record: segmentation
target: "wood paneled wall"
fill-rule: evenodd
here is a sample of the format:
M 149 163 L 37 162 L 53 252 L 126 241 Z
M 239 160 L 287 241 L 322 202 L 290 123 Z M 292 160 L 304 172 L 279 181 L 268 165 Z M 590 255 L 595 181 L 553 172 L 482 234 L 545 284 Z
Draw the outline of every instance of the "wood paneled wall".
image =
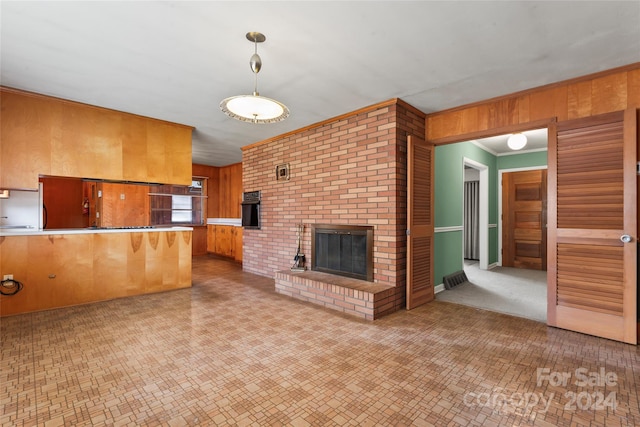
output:
M 242 184 L 242 163 L 231 164 L 220 168 L 219 195 L 219 218 L 241 218 L 241 205 L 243 189 Z
M 0 91 L 2 120 L 0 130 L 0 188 L 18 188 L 37 189 L 39 175 L 180 184 L 191 184 L 192 127 L 181 125 L 32 93 L 1 87 Z
M 427 131 L 427 139 L 436 145 L 496 134 L 542 127 L 552 120 L 562 121 L 632 108 L 640 108 L 640 62 L 627 66 L 541 87 L 481 102 L 427 115 L 426 119 Z
M 242 183 L 242 164 L 238 163 L 222 167 L 217 167 L 205 165 L 193 164 L 193 176 L 207 177 L 207 207 L 206 218 L 241 218 L 240 204 L 243 190 Z M 212 240 L 208 236 L 208 231 L 212 226 L 207 227 L 194 227 L 193 236 L 193 255 L 203 255 L 214 247 L 209 247 L 208 240 Z M 241 246 L 242 238 L 240 234 L 240 261 L 241 259 Z
M 206 216 L 209 218 L 240 218 L 241 214 L 240 205 L 243 191 L 242 180 L 242 163 L 238 163 L 227 166 L 219 167 L 193 164 L 193 176 L 208 177 L 208 189 L 207 212 Z
M 84 186 L 82 180 L 48 177 L 39 179 L 43 186 L 43 203 L 46 210 L 45 216 L 46 220 L 45 228 L 51 229 L 70 228 L 84 228 L 90 226 L 90 211 L 85 212 L 83 209 L 85 198 L 89 201 L 84 192 Z
M 150 208 L 149 186 L 145 185 L 135 185 L 120 183 L 99 182 L 96 187 L 101 196 L 97 200 L 97 210 L 99 214 L 97 221 L 97 225 L 102 227 L 125 226 L 146 226 L 150 225 L 150 220 L 149 216 Z

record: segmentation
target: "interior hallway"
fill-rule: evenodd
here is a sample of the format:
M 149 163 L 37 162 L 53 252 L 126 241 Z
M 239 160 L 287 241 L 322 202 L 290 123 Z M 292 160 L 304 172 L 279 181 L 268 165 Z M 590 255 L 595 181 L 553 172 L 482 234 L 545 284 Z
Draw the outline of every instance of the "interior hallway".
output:
M 113 425 L 280 425 L 307 426 L 330 425 L 440 426 L 523 425 L 550 426 L 639 425 L 640 347 L 551 328 L 539 322 L 437 301 L 408 312 L 401 311 L 370 323 L 274 293 L 274 280 L 243 272 L 237 263 L 205 256 L 193 259 L 193 288 L 5 318 L 1 319 L 0 425 L 4 426 Z M 615 385 L 580 387 L 574 374 L 579 368 L 616 374 Z M 599 392 L 615 398 L 596 408 L 585 408 L 585 401 L 571 403 L 571 394 L 587 397 Z M 566 386 L 553 384 L 536 373 L 538 368 L 572 375 Z

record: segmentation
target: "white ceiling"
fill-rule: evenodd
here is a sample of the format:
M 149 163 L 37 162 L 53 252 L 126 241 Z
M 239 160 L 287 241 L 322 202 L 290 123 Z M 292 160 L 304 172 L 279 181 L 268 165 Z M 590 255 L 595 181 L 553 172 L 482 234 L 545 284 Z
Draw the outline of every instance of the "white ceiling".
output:
M 640 61 L 640 1 L 611 2 L 506 1 L 480 2 L 390 1 L 204 2 L 59 2 L 1 1 L 0 81 L 3 85 L 193 126 L 193 161 L 199 163 L 220 166 L 242 161 L 240 147 L 396 97 L 428 113 Z M 253 92 L 253 76 L 248 63 L 254 47 L 244 36 L 249 31 L 261 31 L 268 39 L 257 48 L 264 64 L 257 81 L 261 95 L 277 99 L 289 107 L 292 115 L 282 123 L 258 125 L 235 121 L 221 113 L 218 103 L 226 97 Z
M 542 129 L 537 129 L 520 132 L 527 137 L 527 142 L 524 148 L 516 151 L 509 148 L 507 144 L 508 138 L 511 134 L 495 136 L 471 141 L 472 142 L 485 150 L 497 156 L 516 154 L 527 152 L 541 151 L 547 149 L 548 136 L 548 132 L 546 128 Z

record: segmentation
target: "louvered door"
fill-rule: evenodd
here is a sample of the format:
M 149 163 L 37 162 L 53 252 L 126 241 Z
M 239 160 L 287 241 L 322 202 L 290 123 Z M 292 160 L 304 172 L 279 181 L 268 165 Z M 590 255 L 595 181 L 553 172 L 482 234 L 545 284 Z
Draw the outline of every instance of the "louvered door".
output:
M 547 316 L 549 325 L 625 342 L 636 344 L 636 260 L 637 245 L 636 210 L 636 124 L 635 111 L 620 112 L 566 122 L 549 127 L 549 198 L 548 221 L 549 262 L 548 269 L 548 305 Z
M 434 148 L 423 140 L 410 136 L 408 136 L 408 145 L 407 192 L 408 196 L 407 205 L 407 269 L 406 282 L 407 309 L 409 310 L 426 303 L 434 299 L 433 272 L 433 234 L 434 230 L 433 215 L 433 160 Z

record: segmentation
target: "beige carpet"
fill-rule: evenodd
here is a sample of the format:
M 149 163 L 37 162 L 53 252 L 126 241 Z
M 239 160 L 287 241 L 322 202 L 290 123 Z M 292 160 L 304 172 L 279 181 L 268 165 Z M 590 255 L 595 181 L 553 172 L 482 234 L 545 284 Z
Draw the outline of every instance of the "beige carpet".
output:
M 470 283 L 461 284 L 451 289 L 441 292 L 436 295 L 437 300 L 455 303 L 530 319 L 546 323 L 546 305 L 547 291 L 546 272 L 505 267 L 499 267 L 486 271 L 480 270 L 477 262 L 465 261 L 464 269 Z

